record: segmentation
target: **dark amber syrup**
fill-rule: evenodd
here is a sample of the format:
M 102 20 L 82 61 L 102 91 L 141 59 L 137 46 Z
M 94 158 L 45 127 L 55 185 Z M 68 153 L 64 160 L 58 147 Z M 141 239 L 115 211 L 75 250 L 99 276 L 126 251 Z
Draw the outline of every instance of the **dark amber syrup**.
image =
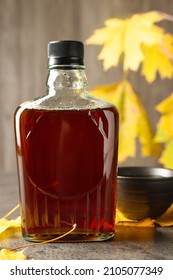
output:
M 61 235 L 71 229 L 73 224 L 77 224 L 76 230 L 66 239 L 81 240 L 89 240 L 106 239 L 113 235 L 115 227 L 116 189 L 118 122 L 118 115 L 116 110 L 113 106 L 109 108 L 81 110 L 56 110 L 24 109 L 19 108 L 16 112 L 15 130 L 16 134 L 17 155 L 19 171 L 20 194 L 21 202 L 22 228 L 24 237 L 29 240 L 39 241 Z

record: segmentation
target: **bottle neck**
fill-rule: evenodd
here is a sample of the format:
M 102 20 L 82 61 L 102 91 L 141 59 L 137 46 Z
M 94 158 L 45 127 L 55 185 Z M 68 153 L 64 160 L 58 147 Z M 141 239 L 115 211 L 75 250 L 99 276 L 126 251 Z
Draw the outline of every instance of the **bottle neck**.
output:
M 69 65 L 65 66 L 61 66 L 57 66 L 48 70 L 47 87 L 47 94 L 50 95 L 54 95 L 61 91 L 75 92 L 76 94 L 83 95 L 85 92 L 87 88 L 87 80 L 85 72 L 85 67 L 83 66 L 73 66 Z

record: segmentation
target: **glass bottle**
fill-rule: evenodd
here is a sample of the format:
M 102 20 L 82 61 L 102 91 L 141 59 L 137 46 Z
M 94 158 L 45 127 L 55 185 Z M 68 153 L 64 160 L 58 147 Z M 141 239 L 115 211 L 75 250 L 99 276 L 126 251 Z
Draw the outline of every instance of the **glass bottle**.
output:
M 118 138 L 118 112 L 114 105 L 103 100 L 90 96 L 87 90 L 87 82 L 83 60 L 84 54 L 84 48 L 82 43 L 78 41 L 53 41 L 48 44 L 48 67 L 47 90 L 46 95 L 40 98 L 23 103 L 15 111 L 15 133 L 19 186 L 23 237 L 28 241 L 38 242 L 58 237 L 66 233 L 76 224 L 76 228 L 72 233 L 56 241 L 99 241 L 108 239 L 113 237 L 115 228 L 116 194 L 117 170 Z

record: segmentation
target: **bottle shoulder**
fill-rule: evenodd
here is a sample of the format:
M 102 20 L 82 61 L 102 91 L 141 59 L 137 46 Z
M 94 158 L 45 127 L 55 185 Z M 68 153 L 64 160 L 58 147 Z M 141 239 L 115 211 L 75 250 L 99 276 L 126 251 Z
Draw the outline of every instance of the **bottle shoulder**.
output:
M 118 111 L 115 105 L 107 101 L 90 95 L 88 92 L 81 96 L 77 94 L 75 96 L 74 91 L 72 95 L 68 92 L 65 93 L 56 95 L 46 95 L 42 97 L 27 101 L 21 104 L 16 110 L 17 111 L 20 107 L 20 111 L 23 107 L 23 109 L 48 110 L 83 110 L 88 109 L 86 110 L 100 109 L 98 108 L 103 109 L 113 107 L 118 114 Z

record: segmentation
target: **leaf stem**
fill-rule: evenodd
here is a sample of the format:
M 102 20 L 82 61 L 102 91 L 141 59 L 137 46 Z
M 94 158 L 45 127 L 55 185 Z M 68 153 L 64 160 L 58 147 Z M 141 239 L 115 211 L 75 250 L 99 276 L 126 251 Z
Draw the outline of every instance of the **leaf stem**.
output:
M 40 245 L 48 243 L 54 242 L 66 236 L 71 233 L 75 230 L 77 225 L 75 224 L 77 223 L 73 224 L 72 229 L 62 235 L 52 239 L 41 242 L 30 244 L 28 244 L 20 246 L 10 249 L 11 250 L 13 251 L 26 248 L 28 247 Z
M 169 14 L 160 12 L 158 13 L 161 14 L 164 18 L 165 19 L 173 22 L 173 16 Z
M 5 219 L 9 216 L 19 208 L 20 204 L 17 205 L 4 216 L 3 217 L 2 219 Z

